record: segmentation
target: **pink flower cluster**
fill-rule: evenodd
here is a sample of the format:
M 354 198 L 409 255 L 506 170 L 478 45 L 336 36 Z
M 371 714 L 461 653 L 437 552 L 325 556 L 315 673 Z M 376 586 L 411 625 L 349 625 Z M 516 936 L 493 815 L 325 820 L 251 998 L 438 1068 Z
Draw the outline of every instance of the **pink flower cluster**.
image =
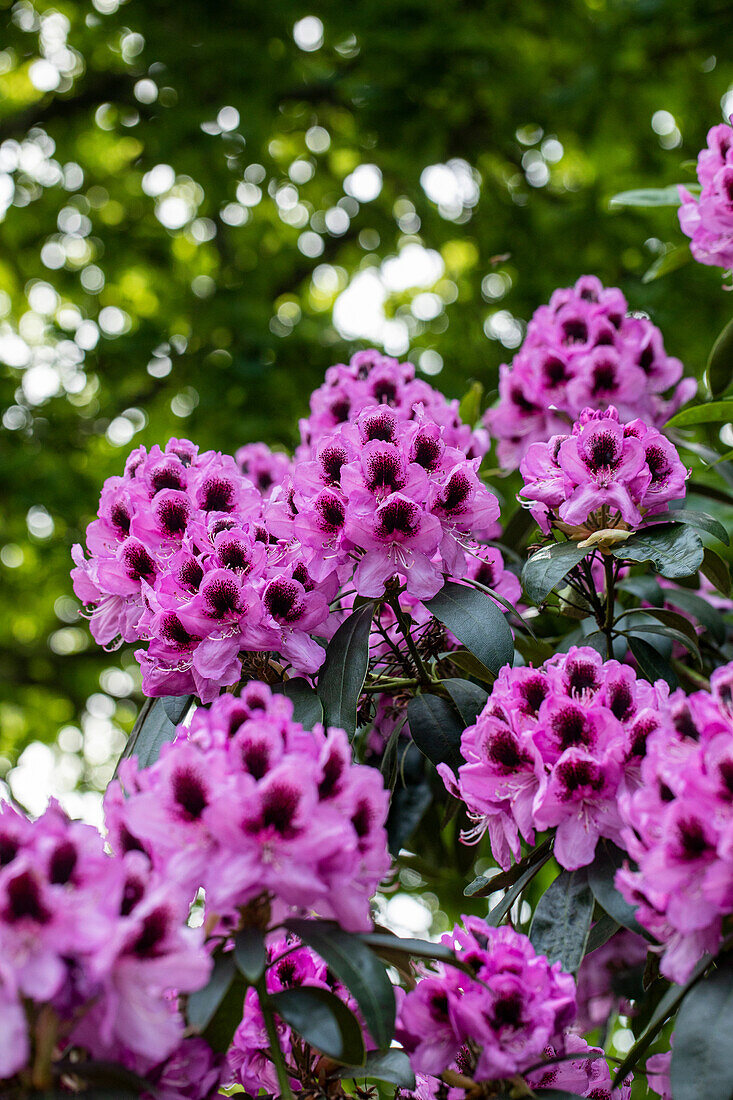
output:
M 483 428 L 474 429 L 461 421 L 458 400 L 449 401 L 426 381 L 415 378 L 415 365 L 386 356 L 375 349 L 355 353 L 348 364 L 337 364 L 327 369 L 324 382 L 310 397 L 310 417 L 300 420 L 301 446 L 297 458 L 312 457 L 318 443 L 342 426 L 352 421 L 367 408 L 382 405 L 391 407 L 400 421 L 411 421 L 416 416 L 416 408 L 422 408 L 426 417 L 441 428 L 444 444 L 462 451 L 470 458 L 481 458 L 487 452 L 490 442 L 488 432 Z
M 260 683 L 250 682 L 239 697 L 224 694 L 209 708 L 197 709 L 188 730 L 181 728 L 177 740 L 164 747 L 157 763 L 140 772 L 133 757 L 120 766 L 120 783 L 109 787 L 104 804 L 111 843 L 119 852 L 141 846 L 164 875 L 180 884 L 189 899 L 203 886 L 209 912 L 232 918 L 248 904 L 270 904 L 273 920 L 287 911 L 301 911 L 334 918 L 350 931 L 370 928 L 369 899 L 390 866 L 384 826 L 389 801 L 380 774 L 373 768 L 353 764 L 349 741 L 341 729 L 307 731 L 292 718 L 292 702 Z
M 614 660 L 604 662 L 594 648 L 574 647 L 551 658 L 540 667 L 503 668 L 499 674 L 484 710 L 462 735 L 461 750 L 466 762 L 459 768 L 457 778 L 444 763 L 437 768 L 450 792 L 463 800 L 476 824 L 466 840 L 478 839 L 488 829 L 494 859 L 504 868 L 520 856 L 520 836 L 533 846 L 536 830 L 556 828 L 554 854 L 561 866 L 571 870 L 591 863 L 599 836 L 620 843 L 623 825 L 618 809 L 618 797 L 637 786 L 647 737 L 660 724 L 659 710 L 667 695 L 666 684 L 638 680 L 633 669 Z
M 437 972 L 423 977 L 414 989 L 401 997 L 396 1036 L 405 1049 L 416 1072 L 436 1077 L 450 1068 L 477 1081 L 508 1079 L 543 1061 L 547 1046 L 563 1050 L 565 1032 L 575 1018 L 575 984 L 573 978 L 535 952 L 528 938 L 507 926 L 493 928 L 477 917 L 463 917 L 463 927 L 458 925 L 441 939 L 474 974 L 473 978 L 457 968 L 440 965 Z
M 121 641 L 148 641 L 147 648 L 136 652 L 143 670 L 143 690 L 147 696 L 196 694 L 205 702 L 241 678 L 240 651 L 275 651 L 301 671 L 311 673 L 321 665 L 325 651 L 308 634 L 315 629 L 327 636 L 336 624 L 329 624 L 328 588 L 315 588 L 295 543 L 276 539 L 263 520 L 264 500 L 258 488 L 241 474 L 233 458 L 213 452 L 200 453 L 190 441 L 171 439 L 164 450 L 139 448 L 128 457 L 124 475 L 106 480 L 97 517 L 87 528 L 88 561 L 79 545 L 72 548 L 76 567 L 72 572 L 75 593 L 90 611 L 92 633 L 99 644 L 111 647 Z
M 265 499 L 269 499 L 275 489 L 292 473 L 293 463 L 290 457 L 285 453 L 271 450 L 266 444 L 257 442 L 244 445 L 236 451 L 235 460 L 242 475 L 253 483 Z
M 114 857 L 106 854 L 103 839 L 93 827 L 69 820 L 55 803 L 43 815 L 33 823 L 6 804 L 0 804 L 0 1079 L 10 1079 L 27 1065 L 37 1038 L 49 1025 L 48 1008 L 58 1020 L 57 1044 L 65 1049 L 80 1048 L 96 1059 L 115 1061 L 143 1074 L 180 1050 L 184 1026 L 173 991 L 190 992 L 205 986 L 211 969 L 201 930 L 186 927 L 191 899 L 152 865 L 140 850 Z
M 408 593 L 419 599 L 429 599 L 441 588 L 444 573 L 461 575 L 464 565 L 466 548 L 471 549 L 477 539 L 490 537 L 498 532 L 499 502 L 477 477 L 481 458 L 467 459 L 465 452 L 447 441 L 451 436 L 425 409 L 414 409 L 409 419 L 403 409 L 383 404 L 365 406 L 352 421 L 321 436 L 310 457 L 296 463 L 291 482 L 268 508 L 268 522 L 277 535 L 293 526 L 307 570 L 317 583 L 333 579 L 342 584 L 352 577 L 358 594 L 370 597 L 382 596 L 386 582 L 396 574 L 404 581 Z
M 733 266 L 733 130 L 729 124 L 719 124 L 710 129 L 707 136 L 707 147 L 700 152 L 697 162 L 697 177 L 703 189 L 696 199 L 686 187 L 679 186 L 680 199 L 679 218 L 681 229 L 691 240 L 691 252 L 697 262 L 730 270 Z
M 601 410 L 614 404 L 625 418 L 641 416 L 649 423 L 660 427 L 674 411 L 695 394 L 696 382 L 692 379 L 681 380 L 683 367 L 679 360 L 667 355 L 660 330 L 645 317 L 628 313 L 628 304 L 619 288 L 605 288 L 596 277 L 583 275 L 573 287 L 555 290 L 548 305 L 539 306 L 529 323 L 524 343 L 510 366 L 501 366 L 498 405 L 487 413 L 487 426 L 498 441 L 498 459 L 506 468 L 516 468 L 532 442 L 545 441 L 563 431 L 587 407 Z M 675 385 L 673 396 L 666 402 L 661 395 Z
M 637 918 L 663 946 L 661 972 L 675 982 L 684 982 L 703 953 L 716 951 L 721 941 L 723 921 L 733 910 L 733 665 L 727 665 L 711 674 L 711 692 L 701 691 L 686 697 L 681 691 L 673 693 L 662 712 L 660 724 L 648 741 L 646 756 L 641 767 L 641 787 L 620 799 L 624 845 L 639 869 L 624 868 L 617 873 L 616 884 L 628 901 L 638 906 Z
M 253 1097 L 258 1096 L 261 1089 L 274 1096 L 280 1095 L 276 1071 L 269 1055 L 270 1044 L 256 989 L 250 986 L 245 996 L 243 1018 L 235 1033 L 227 1057 L 228 1085 L 240 1085 Z M 327 966 L 310 948 L 301 945 L 297 938 L 292 936 L 278 940 L 267 948 L 268 966 L 265 980 L 268 994 L 305 986 L 323 989 L 335 994 L 359 1017 L 359 1007 L 344 986 L 336 980 Z M 281 1018 L 275 1017 L 280 1048 L 283 1053 L 286 1067 L 292 1075 L 291 1087 L 301 1089 L 306 1078 L 317 1079 L 320 1054 L 311 1049 L 306 1059 L 300 1037 L 296 1041 L 290 1028 Z
M 519 467 L 525 483 L 521 495 L 532 503 L 531 511 L 543 531 L 548 534 L 551 524 L 559 521 L 571 527 L 584 525 L 592 529 L 603 529 L 623 523 L 632 529 L 641 523 L 643 516 L 665 511 L 671 501 L 684 497 L 687 472 L 674 445 L 658 431 L 639 418 L 623 424 L 616 408 L 612 406 L 603 412 L 584 409 L 568 434 L 555 435 L 546 443 L 531 443 Z

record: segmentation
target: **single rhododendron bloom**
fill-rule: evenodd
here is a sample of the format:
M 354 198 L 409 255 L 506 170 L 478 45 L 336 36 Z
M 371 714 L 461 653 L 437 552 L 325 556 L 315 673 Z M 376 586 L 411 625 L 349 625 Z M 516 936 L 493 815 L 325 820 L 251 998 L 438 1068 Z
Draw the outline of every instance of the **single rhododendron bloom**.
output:
M 501 367 L 499 404 L 487 413 L 486 421 L 493 436 L 498 439 L 498 457 L 504 467 L 516 468 L 532 443 L 545 441 L 565 432 L 586 406 L 600 411 L 615 405 L 624 419 L 640 416 L 649 424 L 660 428 L 675 410 L 695 394 L 695 379 L 682 379 L 682 362 L 666 354 L 660 331 L 647 318 L 629 314 L 626 300 L 618 288 L 606 288 L 593 276 L 582 276 L 572 288 L 555 290 L 548 305 L 538 307 L 529 324 L 524 342 L 511 365 Z M 668 400 L 661 396 L 674 387 Z

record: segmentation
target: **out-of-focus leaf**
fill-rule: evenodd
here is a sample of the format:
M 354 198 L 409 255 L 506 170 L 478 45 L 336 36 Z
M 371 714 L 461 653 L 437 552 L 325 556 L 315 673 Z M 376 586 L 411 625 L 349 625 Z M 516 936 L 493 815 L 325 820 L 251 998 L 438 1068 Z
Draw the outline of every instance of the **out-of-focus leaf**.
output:
M 730 1057 L 730 1038 L 733 1033 L 733 963 L 728 959 L 722 959 L 711 974 L 696 985 L 683 1000 L 675 1023 L 670 1072 L 673 1096 L 677 1100 L 698 1100 L 702 1097 L 730 1097 L 733 1093 L 733 1061 Z
M 269 1006 L 308 1043 L 335 1061 L 355 1067 L 365 1065 L 364 1040 L 358 1020 L 342 1000 L 327 990 L 312 985 L 280 990 L 268 996 Z
M 729 400 L 710 402 L 685 408 L 675 414 L 666 424 L 665 428 L 685 428 L 710 423 L 728 422 L 733 421 L 733 400 Z M 728 325 L 729 329 L 733 322 Z
M 665 602 L 672 604 L 684 611 L 693 618 L 710 633 L 716 643 L 721 644 L 725 641 L 726 633 L 726 624 L 720 612 L 709 603 L 706 599 L 687 589 L 677 589 L 669 588 L 664 590 L 664 596 Z
M 655 259 L 642 277 L 642 283 L 647 284 L 684 266 L 692 260 L 692 254 L 688 245 L 681 245 L 666 249 L 664 253 Z
M 610 208 L 627 206 L 638 207 L 671 206 L 679 206 L 681 202 L 677 185 L 671 185 L 664 188 L 653 188 L 633 189 L 616 194 L 609 201 Z
M 469 389 L 464 395 L 459 404 L 459 416 L 463 423 L 473 426 L 478 422 L 481 412 L 481 402 L 483 397 L 484 389 L 483 385 L 477 381 L 473 381 Z
M 240 972 L 250 984 L 255 984 L 263 974 L 267 963 L 267 957 L 263 933 L 256 927 L 245 927 L 236 933 L 234 943 L 234 956 L 236 964 Z
M 200 1033 L 205 1030 L 234 980 L 236 972 L 234 956 L 232 952 L 225 954 L 218 954 L 214 960 L 214 966 L 207 986 L 189 995 L 187 1005 L 187 1016 L 189 1025 L 196 1031 Z
M 139 768 L 147 768 L 157 760 L 163 745 L 174 740 L 177 727 L 185 718 L 193 701 L 194 696 L 177 696 L 150 698 L 145 700 L 129 738 L 119 760 L 136 755 Z
M 323 720 L 323 709 L 321 701 L 317 694 L 304 678 L 296 677 L 282 683 L 275 684 L 272 688 L 273 692 L 283 694 L 290 698 L 293 704 L 293 716 L 294 720 L 301 723 L 305 729 L 312 730 L 315 725 Z
M 716 397 L 728 391 L 733 383 L 733 319 L 726 324 L 716 339 L 710 352 L 706 368 L 707 378 L 711 393 Z
M 325 660 L 318 678 L 318 692 L 323 708 L 324 721 L 325 725 L 344 728 L 350 737 L 356 731 L 358 701 L 367 675 L 369 656 L 369 638 L 374 610 L 374 601 L 370 601 L 346 619 L 336 631 L 327 648 Z
M 368 1079 L 382 1081 L 395 1085 L 402 1089 L 413 1089 L 415 1085 L 415 1076 L 408 1056 L 404 1050 L 393 1048 L 388 1050 L 368 1051 L 364 1067 L 344 1067 L 337 1075 L 342 1078 L 353 1077 L 358 1080 Z

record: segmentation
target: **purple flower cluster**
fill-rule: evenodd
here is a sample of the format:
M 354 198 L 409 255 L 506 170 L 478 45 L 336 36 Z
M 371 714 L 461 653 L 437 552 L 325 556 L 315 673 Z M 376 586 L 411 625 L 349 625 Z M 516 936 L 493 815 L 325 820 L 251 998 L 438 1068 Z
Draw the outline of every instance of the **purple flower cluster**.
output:
M 134 757 L 120 765 L 120 781 L 108 789 L 105 805 L 111 844 L 120 851 L 143 847 L 158 870 L 181 885 L 189 899 L 203 886 L 209 913 L 238 920 L 238 911 L 251 904 L 261 912 L 268 903 L 273 920 L 287 911 L 300 911 L 337 919 L 348 930 L 362 930 L 370 928 L 369 899 L 390 866 L 384 826 L 389 800 L 380 774 L 373 768 L 353 764 L 349 741 L 341 729 L 307 731 L 292 718 L 292 702 L 260 683 L 250 682 L 239 697 L 224 694 L 209 708 L 197 709 L 188 730 L 180 728 L 177 740 L 164 747 L 157 763 L 139 772 Z
M 633 528 L 640 524 L 643 516 L 665 511 L 671 501 L 684 497 L 688 473 L 680 459 L 675 446 L 658 431 L 639 418 L 623 424 L 616 408 L 612 406 L 603 412 L 584 409 L 568 434 L 555 435 L 546 443 L 532 442 L 521 462 L 520 469 L 524 482 L 522 496 L 532 503 L 531 510 L 542 530 L 547 534 L 552 523 L 595 530 L 624 525 Z
M 649 738 L 646 757 L 641 765 L 641 786 L 620 799 L 624 845 L 639 869 L 624 868 L 617 873 L 617 886 L 628 900 L 638 906 L 637 918 L 663 946 L 660 971 L 675 982 L 684 982 L 703 953 L 716 951 L 721 940 L 723 921 L 733 910 L 733 665 L 727 665 L 711 674 L 711 692 L 701 691 L 688 696 L 676 691 L 663 709 L 658 729 Z
M 264 498 L 269 499 L 273 492 L 292 471 L 293 465 L 291 458 L 283 452 L 272 451 L 266 444 L 257 442 L 244 445 L 236 451 L 235 460 L 242 475 L 252 481 Z
M 487 425 L 498 442 L 498 459 L 506 468 L 516 468 L 530 445 L 566 431 L 584 408 L 604 409 L 614 404 L 625 418 L 641 416 L 649 423 L 660 427 L 675 410 L 695 394 L 696 384 L 691 378 L 680 382 L 683 368 L 679 360 L 667 355 L 660 330 L 645 317 L 629 314 L 627 302 L 619 288 L 605 288 L 596 277 L 583 275 L 573 287 L 555 290 L 548 305 L 538 307 L 529 323 L 524 343 L 510 366 L 501 366 L 498 405 L 487 413 Z M 661 394 L 676 385 L 673 396 L 665 402 Z
M 87 528 L 88 561 L 79 545 L 72 548 L 76 567 L 72 572 L 75 594 L 88 607 L 95 641 L 109 647 L 121 641 L 148 641 L 147 648 L 136 653 L 142 667 L 144 692 L 148 696 L 195 693 L 205 702 L 241 678 L 240 651 L 276 651 L 301 671 L 311 673 L 321 665 L 325 651 L 307 633 L 317 628 L 323 636 L 329 634 L 328 590 L 316 590 L 295 543 L 274 536 L 263 520 L 264 499 L 258 488 L 241 474 L 233 458 L 213 452 L 200 453 L 190 441 L 171 439 L 164 450 L 139 448 L 128 457 L 124 475 L 106 480 L 97 517 Z
M 691 252 L 697 262 L 720 267 L 726 270 L 733 268 L 733 130 L 729 124 L 719 124 L 710 129 L 707 136 L 707 147 L 700 152 L 697 162 L 697 176 L 702 190 L 696 199 L 687 188 L 679 186 L 680 201 L 679 218 L 681 229 L 691 240 Z
M 464 839 L 477 839 L 488 829 L 494 859 L 504 868 L 520 856 L 520 836 L 533 845 L 536 830 L 556 828 L 554 855 L 561 866 L 571 870 L 591 863 L 599 836 L 619 843 L 623 832 L 617 801 L 624 791 L 636 788 L 647 737 L 660 724 L 659 709 L 668 694 L 665 683 L 640 681 L 630 667 L 613 660 L 604 662 L 595 649 L 574 646 L 568 653 L 553 656 L 540 667 L 502 668 L 482 713 L 462 734 L 461 750 L 466 762 L 459 768 L 457 778 L 444 763 L 437 768 L 449 790 L 463 801 L 477 825 Z
M 412 421 L 415 417 L 417 408 L 421 408 L 427 418 L 441 428 L 443 441 L 448 446 L 462 451 L 470 458 L 482 458 L 489 448 L 489 434 L 484 428 L 473 429 L 461 421 L 458 400 L 449 401 L 426 381 L 415 378 L 415 366 L 384 355 L 374 348 L 355 353 L 348 364 L 337 364 L 327 369 L 324 382 L 310 397 L 310 416 L 299 421 L 302 444 L 297 458 L 312 457 L 319 443 L 340 427 L 353 420 L 367 408 L 382 405 L 391 407 L 400 421 Z
M 270 1044 L 256 989 L 250 987 L 246 992 L 242 1021 L 235 1033 L 227 1057 L 228 1085 L 241 1085 L 250 1096 L 258 1096 L 261 1089 L 274 1096 L 280 1095 L 276 1071 L 269 1053 Z M 305 986 L 323 989 L 335 994 L 359 1017 L 359 1007 L 344 986 L 336 980 L 326 964 L 308 947 L 301 945 L 297 938 L 290 936 L 267 946 L 268 967 L 265 980 L 268 994 Z M 286 1067 L 291 1075 L 291 1087 L 300 1090 L 308 1083 L 318 1078 L 318 1064 L 323 1058 L 318 1052 L 304 1045 L 283 1020 L 276 1016 L 276 1026 L 280 1048 L 283 1053 Z
M 463 917 L 463 927 L 458 925 L 441 939 L 474 974 L 473 978 L 457 968 L 440 966 L 438 972 L 427 975 L 401 999 L 396 1035 L 409 1055 L 414 1070 L 435 1077 L 450 1069 L 477 1081 L 499 1080 L 515 1076 L 542 1061 L 547 1047 L 563 1050 L 564 1034 L 575 1018 L 575 982 L 570 975 L 563 973 L 558 962 L 551 966 L 545 956 L 537 955 L 527 937 L 506 926 L 492 928 L 478 917 Z
M 111 857 L 94 827 L 70 821 L 55 803 L 33 823 L 6 804 L 0 804 L 0 1080 L 14 1077 L 49 1038 L 49 1027 L 56 1028 L 54 1046 L 83 1049 L 93 1058 L 118 1062 L 143 1074 L 180 1050 L 184 1026 L 173 991 L 190 992 L 206 985 L 212 965 L 203 945 L 203 931 L 186 927 L 191 899 L 170 879 L 162 875 L 139 850 Z

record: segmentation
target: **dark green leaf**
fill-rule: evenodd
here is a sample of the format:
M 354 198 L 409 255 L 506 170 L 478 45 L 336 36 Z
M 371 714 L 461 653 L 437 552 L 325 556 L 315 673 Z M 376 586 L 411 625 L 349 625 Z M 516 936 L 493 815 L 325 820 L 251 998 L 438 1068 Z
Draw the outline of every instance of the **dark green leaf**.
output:
M 395 1001 L 393 988 L 383 965 L 374 954 L 358 937 L 343 930 L 335 922 L 314 920 L 288 919 L 284 925 L 318 954 L 352 994 L 360 1008 L 368 1030 L 379 1047 L 388 1047 L 393 1038 L 395 1019 Z
M 360 1080 L 367 1079 L 383 1081 L 393 1084 L 403 1089 L 413 1089 L 415 1085 L 415 1076 L 410 1064 L 409 1058 L 405 1051 L 395 1048 L 378 1051 L 371 1051 L 367 1053 L 365 1065 L 361 1067 L 344 1067 L 337 1075 L 342 1078 L 353 1077 Z
M 240 972 L 250 984 L 256 984 L 264 972 L 267 962 L 267 957 L 263 933 L 257 927 L 245 927 L 236 934 L 234 944 L 234 956 L 236 964 Z
M 395 857 L 400 851 L 409 841 L 430 805 L 433 799 L 431 785 L 425 778 L 418 782 L 396 787 L 392 794 L 386 826 L 389 852 Z
M 539 900 L 530 927 L 529 938 L 537 952 L 546 955 L 550 962 L 560 961 L 564 970 L 574 974 L 583 958 L 592 920 L 594 901 L 587 879 L 586 868 L 574 871 L 562 871 Z
M 658 606 L 662 604 L 666 598 L 667 588 L 663 590 L 656 578 L 649 575 L 628 576 L 618 582 L 617 588 L 629 592 L 639 599 Z
M 117 1062 L 98 1060 L 71 1061 L 66 1058 L 54 1063 L 52 1070 L 55 1077 L 71 1074 L 92 1085 L 104 1086 L 103 1089 L 84 1090 L 83 1096 L 88 1097 L 94 1094 L 118 1097 L 137 1096 L 145 1091 L 156 1095 L 155 1087 L 146 1079 Z M 70 1095 L 65 1092 L 64 1096 Z
M 644 1030 L 623 1060 L 614 1077 L 614 1086 L 622 1081 L 648 1049 L 667 1020 L 671 1016 L 688 993 L 695 986 L 710 964 L 712 960 L 710 955 L 705 955 L 696 965 L 688 981 L 683 985 L 672 985 L 661 999 Z
M 473 426 L 478 422 L 481 414 L 481 406 L 484 390 L 483 385 L 477 381 L 473 381 L 469 389 L 462 398 L 459 405 L 459 416 L 463 423 Z
M 523 588 L 527 596 L 533 603 L 540 605 L 571 569 L 581 561 L 591 550 L 579 548 L 578 542 L 568 541 L 549 545 L 542 548 L 529 558 L 522 571 L 521 580 Z
M 691 623 L 683 616 L 677 612 L 664 608 L 643 608 L 632 611 L 634 622 L 628 622 L 620 632 L 626 635 L 642 635 L 646 641 L 650 635 L 656 635 L 668 638 L 684 646 L 695 658 L 698 664 L 701 664 L 697 635 Z M 650 619 L 657 620 L 661 625 L 648 621 Z
M 504 890 L 511 886 L 523 876 L 526 870 L 538 863 L 545 863 L 552 850 L 552 839 L 549 838 L 533 849 L 520 861 L 505 871 L 501 871 L 493 877 L 479 876 L 464 889 L 464 895 L 483 897 L 500 890 Z
M 671 1082 L 674 1100 L 697 1100 L 701 1097 L 730 1098 L 733 1094 L 733 1060 L 730 1056 L 730 1040 L 733 1033 L 733 963 L 725 958 L 708 977 L 702 980 L 691 990 L 682 1003 L 675 1025 L 671 1065 Z
M 358 1020 L 343 1002 L 331 992 L 318 987 L 301 986 L 272 993 L 267 1000 L 271 1008 L 310 1045 L 334 1060 L 352 1066 L 362 1066 L 365 1062 L 364 1040 Z
M 219 954 L 214 957 L 214 964 L 211 976 L 207 984 L 204 988 L 193 993 L 188 997 L 187 1010 L 187 1016 L 190 1026 L 196 1031 L 200 1033 L 204 1031 L 211 1020 L 233 981 L 236 971 L 234 956 L 232 952 L 225 954 Z
M 370 601 L 352 614 L 341 624 L 328 645 L 325 660 L 318 679 L 318 694 L 322 704 L 325 725 L 344 728 L 349 736 L 353 736 L 356 728 L 358 702 L 367 675 L 369 656 L 369 638 L 374 610 L 374 602 Z
M 707 403 L 685 408 L 674 415 L 666 424 L 665 428 L 683 428 L 708 423 L 733 422 L 733 399 L 724 401 L 708 402 Z M 730 372 L 726 382 L 730 383 Z M 731 322 L 726 330 L 730 329 L 733 322 Z
M 242 1019 L 245 998 L 248 986 L 247 980 L 237 971 L 234 977 L 212 1018 L 203 1032 L 203 1037 L 210 1047 L 218 1053 L 223 1054 L 230 1048 L 234 1034 Z
M 671 667 L 657 649 L 642 638 L 634 635 L 628 635 L 627 638 L 629 647 L 643 675 L 652 683 L 659 679 L 664 680 L 673 691 L 678 685 L 676 675 Z
M 461 736 L 464 725 L 453 705 L 447 700 L 435 695 L 421 694 L 410 699 L 408 705 L 408 720 L 413 741 L 424 755 L 434 764 L 445 763 L 455 772 L 464 761 L 460 749 Z
M 323 707 L 317 694 L 304 678 L 296 677 L 287 681 L 273 685 L 272 692 L 284 694 L 293 702 L 293 716 L 294 720 L 301 723 L 305 729 L 312 730 L 315 725 L 323 720 Z
M 688 526 L 678 526 L 674 524 L 662 524 L 657 527 L 646 528 L 631 536 L 627 541 L 616 546 L 612 550 L 613 555 L 622 560 L 638 562 L 650 561 L 661 575 L 671 579 L 690 576 L 697 571 L 703 561 L 704 549 L 698 534 Z
M 475 678 L 485 683 L 492 685 L 495 679 L 495 675 L 488 669 L 471 653 L 466 649 L 460 649 L 448 652 L 447 656 L 450 661 L 464 671 Z
M 137 757 L 139 768 L 147 768 L 157 760 L 163 745 L 174 740 L 177 726 L 185 717 L 193 701 L 194 696 L 188 695 L 179 697 L 173 696 L 146 699 L 141 709 L 129 738 L 121 755 L 120 760 L 133 756 Z
M 680 268 L 693 259 L 689 246 L 686 244 L 669 248 L 652 263 L 642 277 L 642 283 L 646 284 Z
M 634 907 L 629 904 L 615 887 L 615 873 L 623 864 L 626 855 L 610 841 L 603 838 L 598 842 L 594 859 L 587 869 L 587 877 L 590 888 L 598 904 L 605 913 L 620 925 L 629 930 L 650 939 L 649 935 L 636 919 Z
M 615 920 L 607 914 L 603 913 L 598 920 L 594 922 L 590 930 L 586 946 L 586 955 L 587 955 L 604 945 L 622 926 Z
M 725 596 L 729 595 L 731 586 L 729 565 L 721 557 L 709 548 L 705 547 L 703 561 L 699 569 L 709 581 Z
M 708 384 L 712 395 L 716 397 L 726 392 L 730 387 L 733 380 L 733 319 L 726 324 L 716 339 L 708 358 L 706 369 Z
M 686 612 L 710 633 L 716 643 L 722 644 L 726 637 L 726 625 L 721 613 L 705 599 L 689 589 L 679 589 L 665 589 L 664 594 L 665 602 L 672 604 Z
M 536 1094 L 539 1100 L 543 1097 L 543 1100 L 580 1100 L 581 1094 L 578 1094 L 564 1090 L 552 1089 L 540 1089 L 536 1090 Z
M 526 887 L 538 873 L 551 856 L 551 851 L 549 848 L 542 858 L 527 867 L 523 873 L 507 891 L 504 896 L 490 911 L 486 919 L 489 926 L 496 927 L 501 922 Z
M 487 692 L 482 688 L 466 680 L 457 678 L 441 681 L 450 695 L 466 727 L 474 724 L 478 715 L 484 707 L 489 697 Z
M 635 207 L 679 206 L 681 202 L 677 185 L 671 185 L 664 188 L 648 188 L 628 190 L 614 195 L 609 201 L 610 208 L 631 206 Z
M 430 600 L 424 602 L 428 610 L 441 622 L 489 669 L 495 673 L 513 661 L 514 647 L 512 632 L 503 613 L 489 596 L 468 586 L 447 581 L 441 590 Z
M 654 524 L 661 521 L 671 521 L 689 525 L 710 534 L 723 543 L 729 546 L 729 537 L 725 528 L 719 521 L 709 514 L 686 508 L 679 508 L 653 517 L 653 524 L 642 529 L 645 531 L 652 530 Z
M 438 961 L 457 966 L 457 960 L 451 949 L 442 944 L 418 939 L 400 937 L 388 932 L 376 931 L 359 934 L 360 939 L 381 957 L 395 956 L 399 955 L 405 958 L 415 958 Z

